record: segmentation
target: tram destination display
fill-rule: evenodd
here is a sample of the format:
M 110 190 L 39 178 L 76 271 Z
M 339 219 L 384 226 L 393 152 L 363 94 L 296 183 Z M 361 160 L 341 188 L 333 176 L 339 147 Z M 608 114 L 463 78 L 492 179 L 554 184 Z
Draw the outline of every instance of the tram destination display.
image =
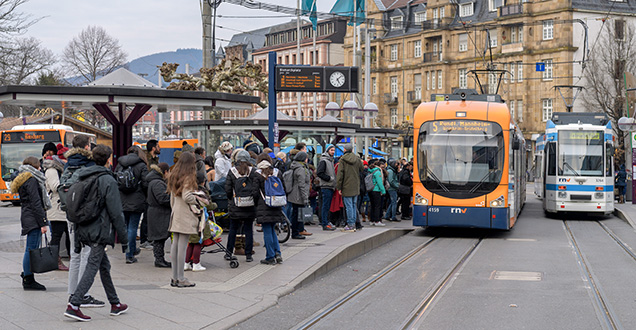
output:
M 431 121 L 431 134 L 461 133 L 466 134 L 484 134 L 482 133 L 491 134 L 492 132 L 492 122 L 481 121 L 471 120 L 443 120 L 439 121 Z

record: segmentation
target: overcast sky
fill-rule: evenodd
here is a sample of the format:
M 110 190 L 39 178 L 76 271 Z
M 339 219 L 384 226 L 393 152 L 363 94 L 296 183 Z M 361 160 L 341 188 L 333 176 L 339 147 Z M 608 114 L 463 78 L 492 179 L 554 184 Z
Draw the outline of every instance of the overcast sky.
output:
M 43 17 L 40 21 L 30 28 L 27 35 L 40 39 L 46 47 L 53 51 L 56 55 L 60 55 L 70 40 L 90 24 L 104 27 L 108 34 L 117 39 L 128 54 L 128 60 L 163 51 L 173 51 L 179 48 L 202 48 L 200 0 L 110 0 L 106 1 L 56 0 L 30 0 L 19 8 L 35 17 Z M 237 5 L 222 3 L 217 10 L 217 27 L 216 34 L 217 38 L 229 40 L 234 34 L 288 21 L 291 17 L 279 17 L 285 14 L 248 9 Z M 318 11 L 328 12 L 336 0 L 317 0 Z M 266 0 L 262 2 L 292 7 L 296 7 L 296 0 Z M 244 16 L 280 16 L 266 19 Z M 228 43 L 217 40 L 217 48 L 220 41 L 224 45 Z

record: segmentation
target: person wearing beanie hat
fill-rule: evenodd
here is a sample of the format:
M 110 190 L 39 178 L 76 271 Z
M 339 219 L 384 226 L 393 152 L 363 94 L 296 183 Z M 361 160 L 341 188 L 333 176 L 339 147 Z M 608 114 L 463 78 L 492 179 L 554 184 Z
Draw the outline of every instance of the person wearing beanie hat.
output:
M 62 160 L 66 160 L 65 156 L 64 158 L 64 153 L 65 153 L 70 149 L 66 147 L 65 147 L 60 143 L 61 144 L 57 144 L 56 148 L 57 150 L 57 154 L 58 158 Z
M 56 146 L 53 142 L 47 142 L 44 146 L 42 152 L 42 157 L 45 158 L 53 155 L 57 155 L 58 150 Z
M 214 166 L 215 170 L 215 174 L 214 181 L 218 181 L 226 177 L 228 172 L 232 166 L 232 162 L 230 156 L 234 149 L 233 145 L 229 141 L 224 141 L 218 148 L 214 155 L 215 161 Z
M 331 144 L 325 146 L 325 151 L 322 155 L 318 164 L 317 171 L 317 175 L 319 182 L 321 201 L 321 214 L 320 222 L 323 230 L 330 231 L 335 230 L 335 226 L 329 222 L 329 211 L 331 206 L 331 202 L 336 184 L 336 178 L 334 160 L 335 146 Z
M 292 171 L 293 183 L 293 187 L 287 198 L 292 207 L 291 219 L 292 227 L 292 239 L 303 239 L 311 234 L 304 229 L 304 222 L 299 217 L 299 210 L 300 208 L 309 206 L 309 198 L 311 175 L 310 171 L 307 165 L 307 161 L 308 157 L 307 153 L 303 151 L 299 151 L 295 156 L 293 161 L 290 166 L 289 171 Z
M 236 259 L 233 256 L 236 237 L 239 228 L 241 228 L 245 237 L 245 254 L 247 263 L 253 261 L 252 255 L 253 251 L 253 222 L 256 216 L 255 200 L 259 198 L 255 187 L 257 175 L 259 175 L 251 164 L 251 158 L 249 152 L 243 149 L 236 151 L 234 168 L 233 166 L 226 175 L 225 189 L 229 203 L 230 230 L 228 235 L 226 260 Z
M 350 144 L 346 144 L 344 148 L 344 154 L 340 157 L 337 174 L 336 175 L 336 186 L 335 188 L 341 192 L 345 209 L 347 224 L 343 231 L 348 232 L 356 232 L 357 212 L 356 208 L 357 204 L 357 200 L 360 194 L 360 174 L 364 169 L 361 159 L 357 155 L 353 153 L 353 146 Z

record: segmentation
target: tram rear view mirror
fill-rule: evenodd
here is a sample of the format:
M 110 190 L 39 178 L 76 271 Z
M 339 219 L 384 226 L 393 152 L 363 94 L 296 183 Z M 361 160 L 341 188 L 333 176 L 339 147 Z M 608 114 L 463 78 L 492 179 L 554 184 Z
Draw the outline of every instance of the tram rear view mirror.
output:
M 512 144 L 512 149 L 515 150 L 519 150 L 520 148 L 520 142 L 517 138 L 513 139 Z

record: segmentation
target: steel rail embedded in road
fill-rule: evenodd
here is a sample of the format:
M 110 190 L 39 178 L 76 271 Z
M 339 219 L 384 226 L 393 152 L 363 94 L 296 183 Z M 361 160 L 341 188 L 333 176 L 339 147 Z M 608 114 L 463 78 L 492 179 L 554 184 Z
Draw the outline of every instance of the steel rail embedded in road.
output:
M 463 267 L 465 263 L 473 254 L 483 240 L 481 236 L 463 256 L 437 286 L 417 307 L 410 315 L 406 322 L 401 325 L 399 329 L 417 329 L 423 320 L 423 316 L 431 305 L 450 284 L 455 276 Z
M 609 229 L 606 225 L 599 221 L 596 221 L 607 234 L 625 251 L 630 257 L 636 261 L 636 255 L 626 243 L 617 236 L 614 232 Z
M 380 279 L 393 271 L 403 263 L 410 259 L 429 245 L 434 241 L 438 239 L 438 237 L 433 237 L 413 250 L 405 256 L 388 266 L 365 282 L 360 286 L 347 294 L 342 298 L 337 301 L 297 328 L 298 329 L 309 329 L 321 320 L 339 308 L 347 302 L 370 287 Z
M 579 261 L 579 265 L 581 270 L 588 279 L 591 285 L 591 290 L 594 300 L 596 309 L 602 317 L 598 320 L 605 323 L 602 326 L 607 329 L 623 329 L 622 327 L 613 313 L 605 299 L 600 286 L 597 282 L 581 251 L 574 235 L 567 221 L 563 220 L 564 229 L 568 235 L 577 257 Z

